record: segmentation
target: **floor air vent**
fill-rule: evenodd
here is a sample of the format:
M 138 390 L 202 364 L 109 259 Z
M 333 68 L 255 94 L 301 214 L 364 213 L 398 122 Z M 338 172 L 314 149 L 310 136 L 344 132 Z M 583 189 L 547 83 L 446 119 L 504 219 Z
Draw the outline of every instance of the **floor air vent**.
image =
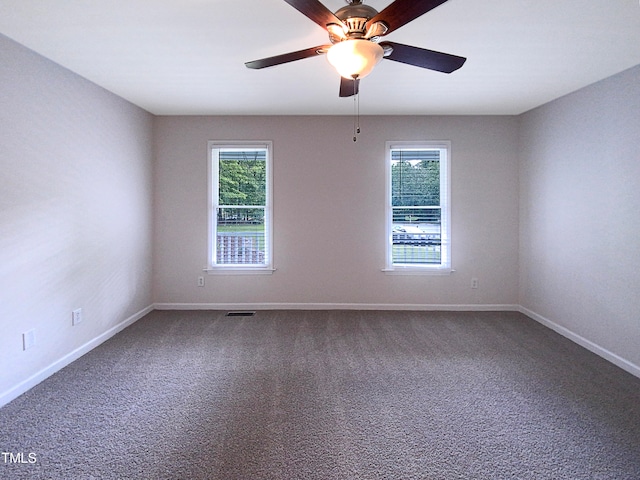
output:
M 254 316 L 256 312 L 254 311 L 229 311 L 231 312 L 227 312 L 226 316 L 233 317 L 245 317 Z

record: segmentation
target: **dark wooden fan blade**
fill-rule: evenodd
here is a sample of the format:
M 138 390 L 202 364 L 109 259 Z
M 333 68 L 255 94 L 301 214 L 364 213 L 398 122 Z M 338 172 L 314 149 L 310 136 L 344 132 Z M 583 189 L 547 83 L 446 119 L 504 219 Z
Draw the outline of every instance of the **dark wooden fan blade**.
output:
M 317 24 L 326 29 L 326 25 L 333 23 L 340 25 L 342 24 L 341 20 L 339 19 L 321 3 L 317 0 L 285 0 L 285 2 L 292 6 Z
M 354 79 L 348 79 L 341 77 L 340 89 L 339 96 L 342 97 L 347 97 L 352 96 L 358 93 L 359 89 L 359 84 L 360 80 L 358 79 L 352 80 Z
M 297 51 L 275 56 L 252 61 L 245 63 L 245 66 L 252 69 L 259 69 L 282 64 L 315 56 L 324 54 L 331 45 L 326 45 L 313 47 L 303 50 Z
M 466 58 L 449 54 L 391 42 L 380 42 L 381 46 L 390 46 L 394 49 L 391 54 L 385 57 L 387 59 L 419 67 L 446 73 L 450 73 L 460 68 L 465 63 Z
M 384 22 L 389 28 L 386 34 L 401 27 L 429 11 L 446 2 L 448 0 L 396 0 L 389 5 L 370 20 L 367 24 L 372 24 L 378 21 Z

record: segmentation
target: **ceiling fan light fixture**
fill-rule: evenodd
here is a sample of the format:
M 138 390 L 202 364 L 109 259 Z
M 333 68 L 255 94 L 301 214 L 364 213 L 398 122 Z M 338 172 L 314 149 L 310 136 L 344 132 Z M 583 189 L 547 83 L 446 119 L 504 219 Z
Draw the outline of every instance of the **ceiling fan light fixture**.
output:
M 363 78 L 368 75 L 383 57 L 384 51 L 381 46 L 368 40 L 358 39 L 350 39 L 335 44 L 328 49 L 327 54 L 327 58 L 329 62 L 338 72 L 343 77 L 348 79 Z

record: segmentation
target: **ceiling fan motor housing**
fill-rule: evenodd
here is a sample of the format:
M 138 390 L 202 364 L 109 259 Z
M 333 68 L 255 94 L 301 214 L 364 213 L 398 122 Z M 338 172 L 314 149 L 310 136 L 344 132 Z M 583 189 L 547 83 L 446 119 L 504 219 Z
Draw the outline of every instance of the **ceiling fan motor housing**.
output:
M 380 22 L 373 25 L 366 25 L 369 20 L 379 13 L 374 8 L 359 2 L 353 2 L 335 12 L 335 16 L 340 19 L 346 27 L 345 38 L 335 38 L 335 35 L 330 35 L 330 40 L 334 43 L 347 39 L 352 39 L 365 38 L 376 42 L 378 37 L 386 32 L 386 26 Z

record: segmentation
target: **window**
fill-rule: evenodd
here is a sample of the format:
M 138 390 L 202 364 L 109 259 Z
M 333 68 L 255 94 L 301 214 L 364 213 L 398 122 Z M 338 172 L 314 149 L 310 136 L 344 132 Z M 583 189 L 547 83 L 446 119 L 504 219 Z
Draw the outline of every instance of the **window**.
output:
M 450 142 L 387 142 L 387 259 L 385 271 L 393 273 L 451 273 L 450 236 L 449 165 Z
M 209 142 L 209 162 L 210 166 L 209 185 L 210 202 L 209 239 L 209 273 L 272 273 L 271 182 L 271 142 L 248 142 L 226 143 Z

